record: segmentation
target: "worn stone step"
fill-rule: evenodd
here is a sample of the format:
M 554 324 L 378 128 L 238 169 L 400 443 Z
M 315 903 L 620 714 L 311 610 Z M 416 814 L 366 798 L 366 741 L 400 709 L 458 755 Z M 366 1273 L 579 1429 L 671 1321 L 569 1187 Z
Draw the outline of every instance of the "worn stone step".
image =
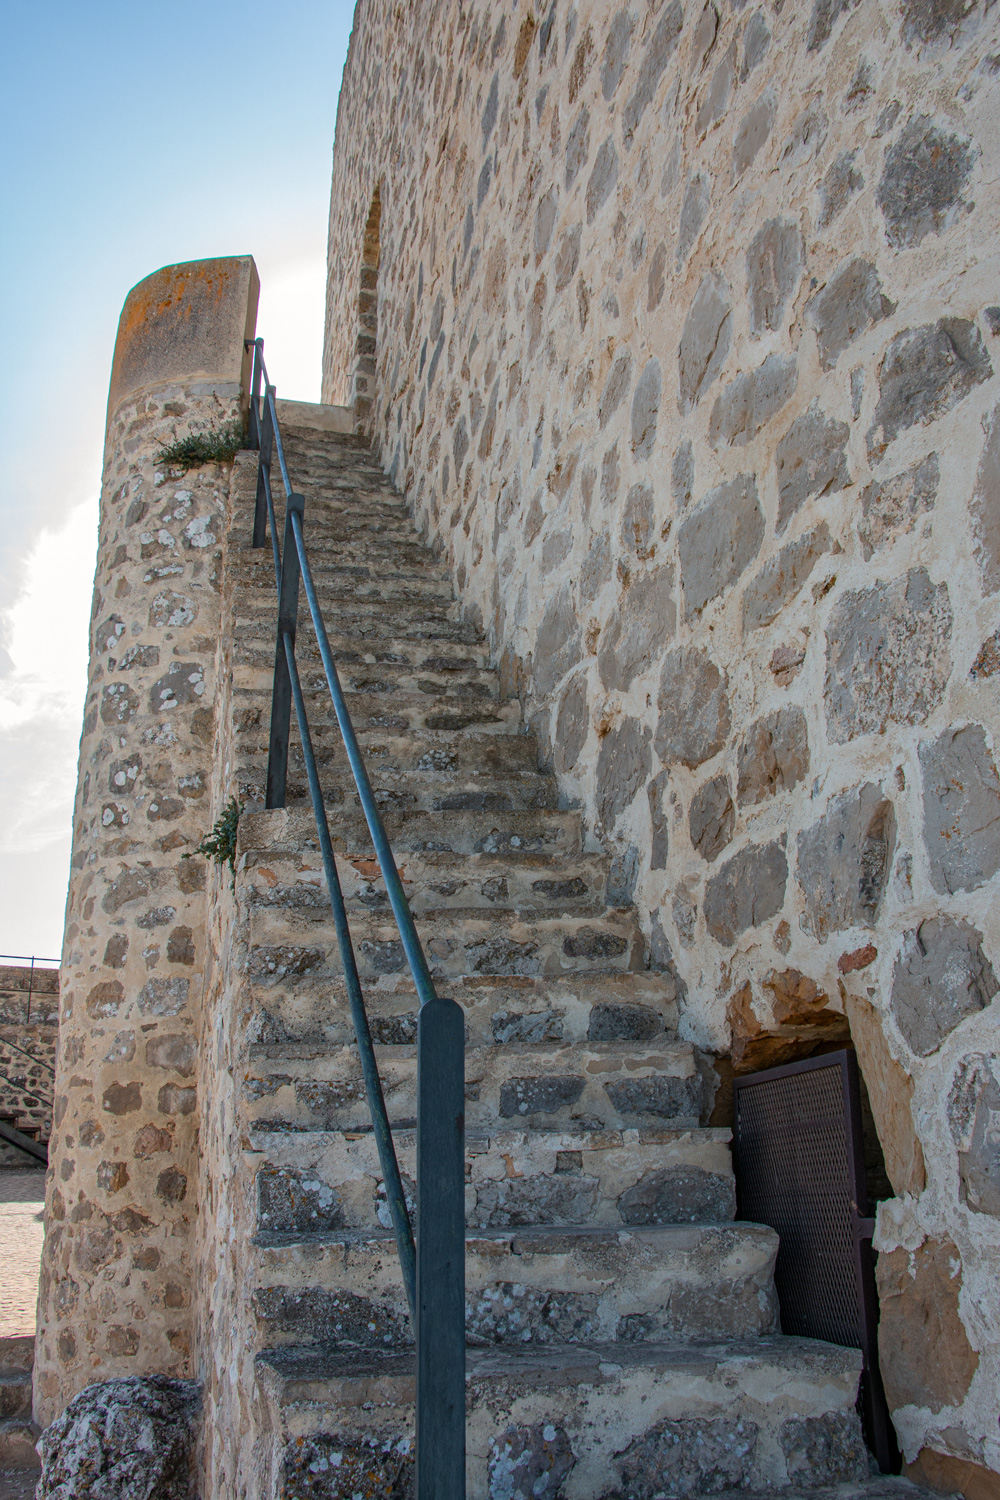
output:
M 32 1404 L 32 1378 L 31 1371 L 0 1369 L 0 1419 L 5 1420 L 16 1418 L 30 1419 Z
M 377 606 L 379 601 L 325 598 L 321 599 L 325 627 L 331 639 L 338 635 L 347 636 L 356 641 L 381 640 L 408 640 L 433 642 L 447 640 L 476 645 L 482 644 L 482 637 L 472 623 L 463 619 L 457 605 L 427 603 L 423 606 L 394 602 L 391 612 Z M 255 588 L 238 590 L 235 604 L 239 619 L 267 619 L 274 625 L 273 573 L 269 593 L 265 592 L 263 573 Z M 299 620 L 306 616 L 304 609 Z
M 40 1462 L 35 1447 L 42 1430 L 29 1417 L 17 1416 L 0 1420 L 0 1473 L 5 1469 L 25 1471 L 35 1471 L 40 1469 Z
M 342 661 L 336 665 L 344 693 L 394 695 L 398 693 L 432 695 L 438 698 L 491 701 L 499 697 L 498 676 L 493 669 L 464 665 L 434 666 L 415 665 L 408 661 L 375 663 Z M 263 674 L 261 681 L 270 682 L 274 666 L 274 645 L 266 642 L 245 641 L 234 649 L 233 661 L 241 670 L 241 681 L 248 686 L 250 681 L 242 673 Z M 296 642 L 296 660 L 305 695 L 326 695 L 328 688 L 318 647 L 311 639 L 300 643 Z
M 674 1036 L 677 1020 L 676 983 L 670 974 L 641 971 L 615 974 L 588 973 L 549 977 L 527 976 L 463 976 L 450 980 L 446 991 L 464 1007 L 469 1047 L 550 1042 L 582 1043 L 588 1041 L 652 1042 Z M 306 1047 L 351 1044 L 355 1041 L 343 979 L 309 971 L 267 983 L 255 982 L 251 987 L 256 1016 L 250 1027 L 252 1056 L 258 1047 L 291 1044 Z M 382 977 L 366 986 L 365 1001 L 374 1038 L 388 1044 L 414 1042 L 417 1034 L 417 999 L 409 973 Z
M 9 1372 L 19 1373 L 30 1372 L 33 1366 L 35 1340 L 34 1335 L 5 1335 L 0 1338 L 0 1380 Z
M 470 1500 L 511 1492 L 511 1470 L 528 1475 L 523 1493 L 530 1493 L 531 1475 L 572 1476 L 573 1500 L 598 1500 L 611 1495 L 696 1495 L 726 1488 L 782 1489 L 795 1481 L 809 1485 L 864 1480 L 869 1469 L 855 1403 L 861 1367 L 861 1352 L 811 1340 L 769 1335 L 758 1339 L 706 1344 L 648 1343 L 509 1345 L 467 1351 L 467 1493 Z M 387 1493 L 396 1476 L 403 1491 L 412 1454 L 414 1367 L 412 1352 L 270 1349 L 257 1356 L 257 1379 L 274 1433 L 270 1482 L 286 1497 L 305 1495 L 312 1474 L 333 1464 L 341 1474 L 376 1474 Z
M 413 913 L 448 909 L 593 914 L 604 910 L 607 858 L 598 855 L 558 856 L 508 850 L 495 854 L 414 853 L 396 862 Z M 240 881 L 257 905 L 328 909 L 329 898 L 319 854 L 283 856 L 264 851 L 246 855 Z M 389 912 L 389 903 L 377 861 L 357 858 L 340 862 L 339 881 L 349 910 Z
M 464 774 L 443 783 L 431 773 L 396 776 L 374 764 L 368 768 L 369 782 L 383 816 L 389 809 L 450 815 L 467 812 L 489 812 L 495 816 L 517 811 L 552 811 L 558 806 L 558 790 L 554 779 L 539 772 L 524 772 L 495 776 Z M 321 788 L 328 815 L 361 807 L 357 786 L 349 769 L 332 767 L 321 772 Z M 240 799 L 262 805 L 266 785 L 267 757 L 241 758 L 236 770 L 240 785 Z M 289 763 L 285 793 L 289 805 L 308 803 L 310 795 L 305 770 Z
M 406 663 L 423 670 L 451 671 L 454 667 L 491 668 L 488 644 L 478 636 L 468 639 L 452 639 L 450 635 L 432 639 L 388 631 L 377 637 L 338 632 L 324 613 L 329 641 L 339 668 L 347 664 L 391 662 Z M 275 636 L 275 607 L 272 599 L 243 604 L 234 621 L 238 639 L 273 649 Z M 315 636 L 310 615 L 304 606 L 300 611 L 297 629 L 297 650 L 315 650 Z M 455 622 L 445 621 L 448 631 L 454 631 Z M 384 624 L 391 626 L 391 616 Z
M 704 1084 L 691 1043 L 665 1038 L 659 1045 L 613 1042 L 468 1047 L 465 1056 L 466 1125 L 469 1130 L 489 1130 L 509 1120 L 549 1130 L 582 1128 L 593 1130 L 698 1126 L 704 1111 Z M 341 1047 L 259 1047 L 241 1085 L 246 1118 L 282 1129 L 367 1129 L 370 1118 L 357 1047 L 349 1043 Z M 416 1115 L 416 1048 L 411 1042 L 375 1046 L 389 1122 L 412 1123 Z
M 469 727 L 460 733 L 415 728 L 401 733 L 390 730 L 356 730 L 366 767 L 405 777 L 416 775 L 425 778 L 436 775 L 445 786 L 459 774 L 481 773 L 492 777 L 539 772 L 537 743 L 533 735 L 484 733 Z M 332 768 L 337 772 L 348 764 L 340 726 L 326 722 L 316 725 L 310 722 L 310 735 L 314 754 L 321 771 Z M 258 725 L 236 736 L 236 755 L 248 759 L 268 754 L 268 737 L 262 726 Z M 302 752 L 297 727 L 292 729 L 288 764 L 302 767 Z
M 667 1226 L 638 1230 L 544 1228 L 470 1233 L 466 1241 L 466 1330 L 470 1345 L 527 1344 L 744 1338 L 770 1333 L 778 1326 L 772 1274 L 779 1240 L 772 1228 L 736 1223 L 712 1226 Z M 405 1347 L 414 1341 L 392 1233 L 343 1231 L 293 1237 L 265 1232 L 256 1238 L 256 1280 L 253 1305 L 262 1341 L 271 1346 L 328 1342 L 363 1348 Z
M 598 1131 L 495 1128 L 489 1132 L 467 1132 L 466 1222 L 471 1228 L 494 1229 L 541 1226 L 643 1228 L 663 1224 L 724 1223 L 735 1216 L 735 1195 L 728 1130 L 715 1128 Z M 374 1139 L 370 1131 L 277 1130 L 262 1122 L 249 1125 L 246 1164 L 255 1174 L 259 1230 L 287 1228 L 290 1203 L 317 1228 L 391 1228 Z M 409 1128 L 393 1130 L 400 1170 L 411 1189 L 415 1174 L 415 1132 Z
M 412 852 L 495 854 L 508 849 L 577 855 L 582 849 L 582 827 L 580 811 L 556 809 L 496 811 L 450 809 L 446 818 L 439 813 L 389 808 L 382 814 L 386 832 L 396 856 Z M 253 851 L 301 853 L 318 848 L 315 820 L 311 808 L 288 808 L 244 812 L 239 822 L 238 857 Z M 330 829 L 334 849 L 353 858 L 369 859 L 374 853 L 366 821 L 359 809 L 339 808 Z
M 478 910 L 423 911 L 416 925 L 432 973 L 443 980 L 466 973 L 513 974 L 556 974 L 579 970 L 631 970 L 643 967 L 644 942 L 633 911 L 616 908 L 592 917 L 546 917 L 538 913 L 491 914 Z M 298 968 L 325 965 L 330 972 L 341 972 L 332 914 L 325 909 L 250 907 L 249 972 L 252 976 L 293 963 Z M 375 913 L 358 913 L 350 924 L 359 972 L 364 978 L 404 971 L 406 961 L 394 920 Z
M 356 731 L 388 731 L 401 734 L 413 729 L 458 732 L 468 729 L 481 733 L 516 734 L 520 732 L 520 707 L 517 703 L 492 700 L 465 700 L 455 695 L 403 692 L 383 693 L 344 690 L 348 711 Z M 238 667 L 234 674 L 235 710 L 238 715 L 245 707 L 251 710 L 253 723 L 269 725 L 271 688 L 273 677 L 273 664 L 267 668 Z M 306 707 L 311 728 L 337 727 L 325 680 L 318 680 L 315 691 L 309 688 Z

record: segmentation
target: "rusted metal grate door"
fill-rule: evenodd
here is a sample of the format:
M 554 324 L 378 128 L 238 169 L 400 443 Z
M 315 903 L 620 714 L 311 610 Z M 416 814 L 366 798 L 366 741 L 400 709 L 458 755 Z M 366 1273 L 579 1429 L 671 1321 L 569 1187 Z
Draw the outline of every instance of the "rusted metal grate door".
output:
M 875 1222 L 868 1215 L 858 1074 L 854 1052 L 841 1051 L 734 1079 L 734 1150 L 739 1218 L 772 1226 L 781 1237 L 775 1275 L 783 1332 L 861 1349 L 865 1361 L 858 1404 L 867 1441 L 883 1472 L 899 1472 L 899 1456 L 878 1368 L 877 1339 L 878 1310 L 871 1239 Z

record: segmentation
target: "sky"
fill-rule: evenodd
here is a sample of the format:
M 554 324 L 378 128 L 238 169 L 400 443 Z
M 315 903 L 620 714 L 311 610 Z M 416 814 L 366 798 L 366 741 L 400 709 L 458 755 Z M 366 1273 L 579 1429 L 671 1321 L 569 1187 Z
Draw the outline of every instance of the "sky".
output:
M 79 738 L 86 685 L 87 645 L 108 382 L 118 317 L 129 288 L 161 266 L 205 257 L 252 253 L 262 279 L 258 331 L 264 338 L 269 371 L 283 397 L 319 400 L 329 181 L 337 100 L 352 22 L 353 0 L 284 0 L 280 7 L 255 0 L 175 0 L 168 7 L 100 0 L 3 0 L 4 44 L 0 91 L 0 135 L 5 145 L 0 202 L 0 669 L 0 953 L 58 958 L 61 947 Z

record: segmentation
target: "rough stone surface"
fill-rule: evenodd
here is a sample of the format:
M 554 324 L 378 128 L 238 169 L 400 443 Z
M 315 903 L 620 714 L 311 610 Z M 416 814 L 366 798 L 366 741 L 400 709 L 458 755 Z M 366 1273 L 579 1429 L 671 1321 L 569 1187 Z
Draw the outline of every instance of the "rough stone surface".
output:
M 704 907 L 705 919 L 709 933 L 720 943 L 731 945 L 739 934 L 752 926 L 756 927 L 777 914 L 783 905 L 787 878 L 787 862 L 782 844 L 776 841 L 764 846 L 751 846 L 732 857 L 706 885 Z
M 771 623 L 807 581 L 820 557 L 831 549 L 831 537 L 827 525 L 823 522 L 820 526 L 787 543 L 778 554 L 769 558 L 744 591 L 742 609 L 744 630 L 752 630 Z
M 977 326 L 963 318 L 943 318 L 936 323 L 905 330 L 892 339 L 878 369 L 879 397 L 867 439 L 869 457 L 878 458 L 899 434 L 917 424 L 925 426 L 940 419 L 994 372 Z
M 969 142 L 936 126 L 928 116 L 918 116 L 909 122 L 886 154 L 884 172 L 878 189 L 877 202 L 885 218 L 887 239 L 891 245 L 912 247 L 920 244 L 927 235 L 941 232 L 951 215 L 960 208 L 972 169 L 974 154 Z
M 776 330 L 781 326 L 788 300 L 800 280 L 803 258 L 802 234 L 797 223 L 790 219 L 771 219 L 754 236 L 747 253 L 747 265 L 751 331 L 756 335 Z
M 739 746 L 737 760 L 737 797 L 741 806 L 754 805 L 779 792 L 792 790 L 806 775 L 809 765 L 809 751 L 806 721 L 802 710 L 795 705 L 775 711 L 752 724 Z
M 756 370 L 738 375 L 717 399 L 713 407 L 709 430 L 710 440 L 714 448 L 724 443 L 739 448 L 751 442 L 783 407 L 795 392 L 798 377 L 796 361 L 791 357 L 769 355 Z
M 940 478 L 940 466 L 937 453 L 933 453 L 915 466 L 885 480 L 873 482 L 864 487 L 861 497 L 862 517 L 859 523 L 859 535 L 865 560 L 869 559 L 879 547 L 892 543 L 898 537 L 914 529 L 922 515 L 930 511 L 936 499 Z
M 976 554 L 983 580 L 984 591 L 988 594 L 996 593 L 1000 586 L 1000 407 L 995 407 L 989 419 L 986 430 L 986 440 L 979 463 L 971 506 L 976 542 Z
M 856 1414 L 831 1413 L 825 1416 L 802 1419 L 792 1418 L 784 1423 L 779 1434 L 779 1442 L 785 1457 L 789 1480 L 793 1486 L 797 1482 L 809 1487 L 864 1482 L 869 1476 L 868 1456 L 860 1421 Z
M 193 1382 L 155 1376 L 118 1378 L 85 1387 L 43 1435 L 40 1444 L 42 1467 L 38 1488 L 39 1500 L 74 1500 L 85 1494 L 95 1500 L 195 1500 L 193 1468 L 195 1429 L 200 1404 L 199 1387 Z
M 848 424 L 826 417 L 816 401 L 792 424 L 776 449 L 778 489 L 778 531 L 783 530 L 793 516 L 808 498 L 835 492 L 844 488 L 850 481 L 847 465 L 846 446 L 849 431 Z
M 937 1412 L 962 1402 L 979 1364 L 979 1357 L 970 1344 L 959 1311 L 959 1295 L 962 1284 L 962 1260 L 955 1243 L 945 1237 L 928 1237 L 914 1250 L 900 1248 L 879 1254 L 876 1271 L 880 1307 L 879 1361 L 888 1400 L 892 1410 L 910 1404 Z
M 731 306 L 726 285 L 717 275 L 705 275 L 700 283 L 685 322 L 678 353 L 679 408 L 682 414 L 691 411 L 720 372 L 728 353 L 731 334 Z
M 707 604 L 737 580 L 760 550 L 765 528 L 754 478 L 750 475 L 740 475 L 707 494 L 699 508 L 687 515 L 680 528 L 678 544 L 685 621 L 700 614 Z
M 887 1174 L 894 1192 L 899 1196 L 906 1194 L 918 1195 L 927 1183 L 923 1151 L 915 1130 L 913 1108 L 913 1077 L 893 1056 L 888 1047 L 881 1018 L 868 1000 L 854 994 L 845 986 L 841 993 L 859 1063 L 872 1111 L 879 1143 L 882 1149 Z
M 929 1056 L 966 1017 L 977 1013 L 989 1004 L 1000 988 L 989 961 L 982 948 L 982 934 L 967 922 L 946 917 L 929 918 L 905 937 L 894 968 L 891 1007 L 898 1026 L 912 1050 L 920 1056 Z
M 748 1419 L 734 1421 L 725 1417 L 704 1420 L 688 1419 L 661 1422 L 631 1443 L 619 1460 L 623 1491 L 637 1500 L 656 1500 L 660 1495 L 682 1496 L 708 1495 L 748 1487 L 758 1435 L 757 1426 Z
M 599 799 L 599 812 L 605 827 L 611 828 L 619 815 L 630 805 L 648 778 L 650 769 L 649 729 L 644 731 L 637 720 L 627 719 L 607 734 L 602 742 L 598 763 Z
M 820 942 L 825 942 L 831 933 L 857 926 L 874 926 L 891 870 L 896 838 L 896 820 L 892 802 L 871 782 L 831 799 L 824 816 L 798 835 L 796 875 L 806 902 L 804 923 Z
M 676 631 L 676 606 L 674 600 L 674 575 L 672 566 L 663 566 L 637 579 L 622 597 L 615 617 L 599 643 L 598 664 L 601 681 L 607 688 L 627 689 L 637 675 L 646 670 Z
M 661 673 L 657 703 L 660 710 L 654 741 L 656 752 L 666 766 L 675 761 L 694 769 L 722 749 L 731 727 L 731 714 L 725 677 L 706 651 L 697 647 L 682 647 L 665 656 Z
M 653 1225 L 727 1221 L 735 1215 L 735 1189 L 731 1180 L 708 1173 L 703 1168 L 658 1168 L 644 1175 L 634 1186 L 627 1189 L 618 1199 L 618 1207 L 623 1223 L 636 1227 Z
M 895 310 L 894 306 L 883 293 L 876 269 L 870 262 L 855 259 L 832 276 L 826 286 L 812 296 L 806 306 L 806 317 L 815 329 L 821 364 L 824 369 L 832 369 L 842 353 L 872 326 Z
M 952 609 L 946 582 L 934 584 L 924 568 L 915 568 L 896 580 L 866 589 L 845 591 L 831 613 L 827 627 L 827 654 L 825 692 L 827 730 L 833 740 L 843 743 L 858 735 L 883 733 L 889 723 L 923 724 L 941 702 L 951 668 Z
M 732 839 L 735 827 L 735 811 L 727 775 L 711 778 L 692 799 L 689 815 L 689 831 L 692 845 L 706 861 L 712 862 Z
M 943 894 L 978 888 L 1000 869 L 1000 778 L 982 726 L 970 725 L 960 729 L 946 729 L 936 740 L 919 744 L 919 755 L 923 784 L 923 829 L 930 865 L 930 879 L 935 890 Z
M 281 1500 L 354 1500 L 358 1495 L 386 1500 L 412 1500 L 414 1489 L 414 1457 L 410 1437 L 346 1441 L 334 1435 L 320 1434 L 289 1445 L 283 1463 L 281 1479 Z
M 509 1426 L 492 1441 L 489 1462 L 489 1500 L 554 1500 L 563 1493 L 564 1484 L 571 1474 L 576 1462 L 568 1436 L 563 1428 L 551 1423 L 539 1423 L 532 1426 Z
M 963 1058 L 957 1070 L 948 1101 L 948 1118 L 952 1137 L 958 1152 L 961 1200 L 973 1212 L 1000 1218 L 1000 1141 L 996 1123 L 1000 1113 L 1000 1080 L 997 1075 L 997 1057 L 976 1053 Z

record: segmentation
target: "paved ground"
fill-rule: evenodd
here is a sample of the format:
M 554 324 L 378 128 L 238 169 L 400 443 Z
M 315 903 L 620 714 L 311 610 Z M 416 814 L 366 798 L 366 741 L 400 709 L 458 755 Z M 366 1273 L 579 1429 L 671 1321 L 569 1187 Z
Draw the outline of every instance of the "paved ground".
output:
M 33 1500 L 38 1479 L 37 1473 L 13 1473 L 0 1471 L 0 1500 Z
M 34 1334 L 39 1267 L 43 1235 L 42 1213 L 44 1197 L 45 1171 L 30 1168 L 0 1171 L 0 1264 L 4 1268 L 0 1280 L 0 1336 Z M 0 1490 L 0 1500 L 6 1499 Z

